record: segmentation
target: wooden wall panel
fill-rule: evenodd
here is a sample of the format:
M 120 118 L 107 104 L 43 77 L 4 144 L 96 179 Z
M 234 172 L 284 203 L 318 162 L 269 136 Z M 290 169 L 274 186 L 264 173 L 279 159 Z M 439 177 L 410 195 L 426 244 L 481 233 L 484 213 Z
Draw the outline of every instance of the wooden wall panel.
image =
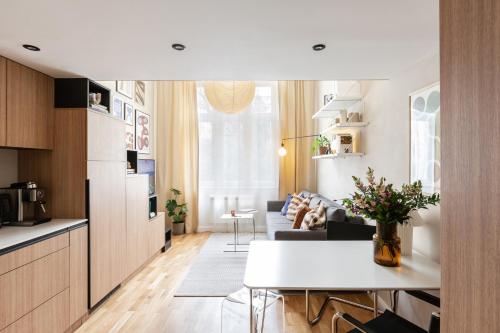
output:
M 7 77 L 6 66 L 6 59 L 0 56 L 0 146 L 6 146 L 7 126 L 6 128 L 7 123 L 6 114 L 7 116 L 6 105 L 6 93 L 7 89 L 6 82 Z
M 442 295 L 442 332 L 449 333 L 490 332 L 500 332 L 500 136 L 500 2 L 493 0 L 440 0 L 441 101 L 442 119 L 442 202 L 441 206 L 442 228 L 441 235 Z
M 74 323 L 87 313 L 88 307 L 88 227 L 84 226 L 70 231 L 70 296 L 70 324 Z
M 14 147 L 28 148 L 51 149 L 53 145 L 53 120 L 54 80 L 53 78 L 10 60 L 7 60 L 7 146 Z

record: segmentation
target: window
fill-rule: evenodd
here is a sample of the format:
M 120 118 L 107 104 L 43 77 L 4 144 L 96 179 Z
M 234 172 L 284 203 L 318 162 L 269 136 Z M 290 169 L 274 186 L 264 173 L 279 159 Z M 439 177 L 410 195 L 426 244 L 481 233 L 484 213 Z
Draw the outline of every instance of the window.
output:
M 237 114 L 226 114 L 213 109 L 206 99 L 202 84 L 198 88 L 199 148 L 200 225 L 207 219 L 208 224 L 215 222 L 217 217 L 231 209 L 254 208 L 264 214 L 267 200 L 277 199 L 278 194 L 279 162 L 276 150 L 279 145 L 279 121 L 277 95 L 277 84 L 273 82 L 257 82 L 256 87 L 255 98 L 249 107 Z

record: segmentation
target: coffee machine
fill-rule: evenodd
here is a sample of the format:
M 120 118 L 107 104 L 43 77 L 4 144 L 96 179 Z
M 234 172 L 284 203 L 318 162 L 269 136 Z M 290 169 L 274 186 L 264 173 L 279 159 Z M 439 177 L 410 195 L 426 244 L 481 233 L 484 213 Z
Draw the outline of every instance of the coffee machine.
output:
M 7 188 L 0 188 L 0 224 L 15 226 L 31 226 L 47 222 L 51 220 L 47 213 L 45 206 L 46 202 L 46 193 L 44 189 L 38 188 L 37 183 L 29 181 L 31 182 L 13 183 Z

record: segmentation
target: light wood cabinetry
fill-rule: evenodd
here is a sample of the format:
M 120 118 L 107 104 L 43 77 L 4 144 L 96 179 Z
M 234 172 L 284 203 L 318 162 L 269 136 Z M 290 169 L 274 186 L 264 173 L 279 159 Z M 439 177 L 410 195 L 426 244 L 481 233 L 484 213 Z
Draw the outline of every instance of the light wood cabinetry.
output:
M 126 193 L 127 231 L 126 229 L 127 239 L 126 243 L 127 249 L 127 254 L 126 258 L 127 266 L 127 275 L 129 275 L 137 269 L 146 261 L 150 254 L 149 247 L 149 233 L 145 232 L 148 228 L 148 175 L 132 175 L 126 177 Z
M 6 81 L 7 77 L 6 64 L 6 59 L 0 56 L 0 146 L 6 146 L 7 127 L 6 116 L 7 116 L 6 105 L 6 94 L 7 88 Z
M 12 147 L 46 149 L 51 149 L 53 146 L 53 120 L 54 80 L 53 78 L 10 60 L 6 60 L 6 131 L 7 135 L 6 142 L 6 146 Z
M 149 221 L 148 234 L 149 238 L 148 242 L 149 246 L 149 257 L 150 257 L 157 253 L 161 249 L 165 246 L 165 212 L 158 212 L 158 215 Z
M 126 161 L 125 136 L 125 125 L 123 121 L 110 116 L 104 115 L 96 111 L 89 110 L 87 118 L 88 123 L 87 130 L 87 145 L 88 149 L 87 158 L 90 161 Z
M 69 289 L 66 289 L 55 296 L 32 312 L 32 323 L 33 333 L 45 333 L 49 332 L 54 333 L 62 333 L 66 331 L 70 325 L 69 318 Z
M 69 266 L 68 247 L 53 253 L 20 267 L 0 276 L 0 329 L 6 327 L 48 300 L 60 292 L 69 287 Z
M 91 288 L 90 299 L 90 305 L 94 307 L 101 299 L 122 282 L 125 276 L 126 227 L 125 212 L 125 184 L 126 162 L 108 161 L 88 161 L 87 170 L 89 182 L 90 234 L 90 284 Z
M 3 269 L 0 275 L 0 333 L 65 332 L 74 323 L 85 315 L 88 309 L 87 304 L 87 226 L 85 225 L 19 249 L 0 256 L 0 263 Z
M 69 272 L 70 278 L 70 308 L 69 315 L 70 323 L 73 323 L 85 315 L 88 309 L 88 226 L 69 231 L 70 239 L 70 257 L 69 262 L 70 268 Z

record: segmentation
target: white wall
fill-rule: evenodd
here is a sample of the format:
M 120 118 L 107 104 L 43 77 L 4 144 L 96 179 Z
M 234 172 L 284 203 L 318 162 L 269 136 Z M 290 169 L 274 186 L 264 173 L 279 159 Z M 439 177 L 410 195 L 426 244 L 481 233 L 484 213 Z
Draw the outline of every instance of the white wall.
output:
M 8 187 L 12 183 L 17 182 L 18 172 L 17 168 L 18 164 L 17 159 L 17 150 L 11 149 L 0 149 L 0 187 Z
M 363 120 L 370 123 L 362 132 L 362 150 L 366 155 L 360 158 L 352 158 L 318 161 L 318 192 L 335 199 L 343 198 L 354 191 L 354 187 L 351 175 L 364 177 L 368 166 L 372 167 L 378 177 L 383 176 L 397 186 L 409 182 L 410 160 L 410 122 L 409 97 L 410 93 L 435 82 L 439 81 L 439 56 L 436 54 L 402 73 L 397 74 L 390 80 L 361 82 L 361 93 L 364 97 L 365 105 Z M 426 224 L 414 229 L 414 248 L 422 253 L 439 262 L 440 251 L 439 208 L 432 208 L 421 213 Z M 423 306 L 421 302 L 412 300 L 402 294 L 400 298 L 400 310 L 405 317 L 424 327 L 428 324 L 432 307 Z M 324 94 L 332 93 L 335 85 L 332 81 L 324 81 L 319 83 L 319 94 L 318 98 L 322 106 Z M 329 120 L 320 120 L 320 129 L 328 126 Z
M 133 105 L 135 113 L 135 108 L 150 115 L 152 123 L 150 139 L 151 139 L 151 154 L 139 154 L 137 158 L 147 159 L 151 158 L 154 159 L 156 155 L 155 153 L 156 149 L 156 131 L 155 112 L 156 108 L 155 103 L 155 81 L 144 81 L 146 86 L 146 90 L 145 105 L 141 106 L 134 102 L 133 98 L 129 98 L 126 96 L 121 94 L 116 91 L 116 81 L 97 81 L 101 84 L 105 86 L 110 89 L 112 94 L 118 96 L 125 102 Z M 110 103 L 112 103 L 112 95 Z

